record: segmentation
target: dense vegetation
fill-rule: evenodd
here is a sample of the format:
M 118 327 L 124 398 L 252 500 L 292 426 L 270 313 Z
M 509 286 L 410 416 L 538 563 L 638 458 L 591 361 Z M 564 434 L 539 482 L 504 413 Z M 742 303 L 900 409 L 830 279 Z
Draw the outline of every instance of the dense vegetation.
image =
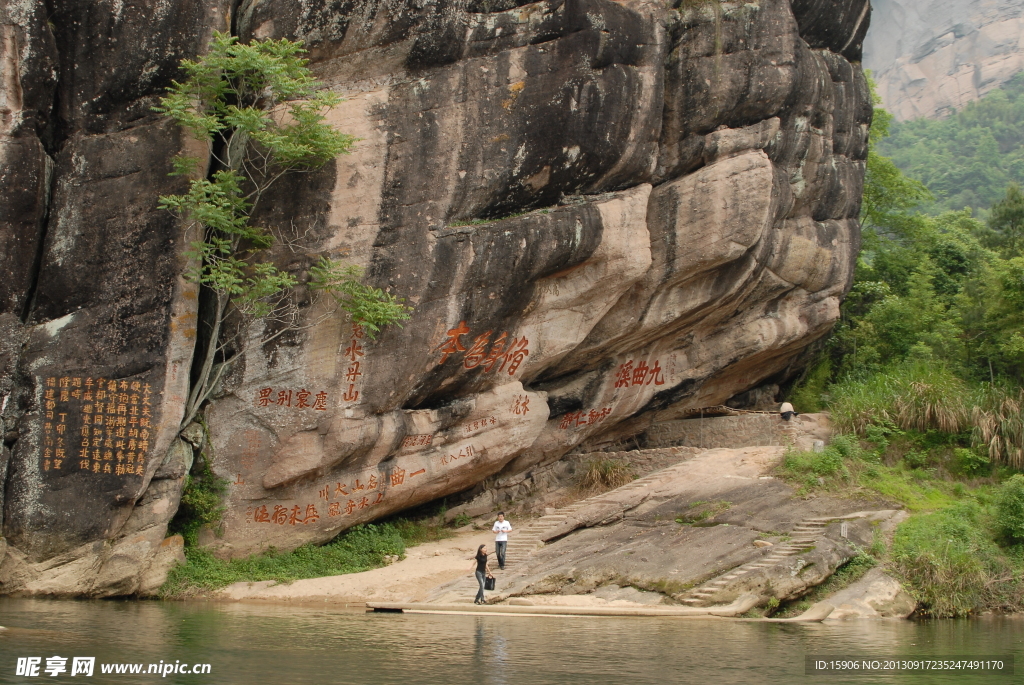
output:
M 889 547 L 882 545 L 872 553 L 904 579 L 927 615 L 956 617 L 987 608 L 1024 609 L 1024 477 L 1016 472 L 1024 467 L 1024 208 L 1024 193 L 1008 179 L 1024 177 L 1024 81 L 1021 77 L 947 121 L 906 122 L 886 141 L 892 117 L 878 108 L 873 122 L 863 212 L 864 241 L 852 290 L 842 308 L 842 316 L 822 354 L 790 397 L 800 411 L 828 408 L 841 434 L 822 453 L 790 453 L 780 473 L 808 490 L 818 488 L 876 495 L 904 506 L 914 514 L 897 531 Z M 974 217 L 969 209 L 928 215 L 919 209 L 946 206 L 963 190 L 991 200 L 986 222 Z M 900 165 L 915 171 L 928 187 L 902 173 Z M 904 157 L 893 160 L 880 153 L 883 149 Z
M 879 152 L 888 156 L 909 176 L 923 182 L 935 197 L 923 204 L 924 210 L 934 214 L 949 210 L 961 210 L 966 207 L 987 210 L 999 200 L 1005 187 L 1012 182 L 1024 185 L 1024 72 L 1003 86 L 946 119 L 919 119 L 894 125 L 891 137 L 879 144 Z

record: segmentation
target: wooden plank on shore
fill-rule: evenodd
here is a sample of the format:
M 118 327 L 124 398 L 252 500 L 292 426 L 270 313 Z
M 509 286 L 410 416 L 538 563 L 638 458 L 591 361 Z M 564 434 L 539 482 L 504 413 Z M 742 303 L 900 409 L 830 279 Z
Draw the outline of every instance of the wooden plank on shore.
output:
M 642 606 L 634 607 L 531 605 L 501 605 L 443 604 L 408 602 L 369 602 L 365 605 L 369 611 L 385 613 L 475 614 L 535 616 L 636 616 L 682 618 L 729 618 L 742 620 L 780 622 L 821 622 L 833 611 L 832 605 L 820 601 L 802 615 L 788 619 L 738 619 L 741 615 L 752 609 L 758 598 L 752 595 L 745 595 L 730 605 L 706 607 L 687 607 L 683 606 L 661 607 Z

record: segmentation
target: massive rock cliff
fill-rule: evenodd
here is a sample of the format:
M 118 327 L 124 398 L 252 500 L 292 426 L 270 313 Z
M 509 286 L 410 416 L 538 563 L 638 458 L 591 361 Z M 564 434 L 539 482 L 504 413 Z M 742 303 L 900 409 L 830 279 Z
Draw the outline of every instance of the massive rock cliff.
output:
M 288 235 L 273 259 L 303 281 L 313 260 L 326 254 L 366 268 L 367 281 L 405 298 L 414 308 L 411 320 L 373 340 L 339 314 L 329 316 L 299 287 L 294 297 L 308 326 L 265 342 L 268 331 L 253 329 L 247 355 L 230 361 L 206 414 L 205 453 L 229 484 L 223 526 L 203 542 L 225 557 L 328 539 L 347 527 L 542 465 L 609 431 L 627 433 L 797 373 L 806 348 L 829 331 L 852 277 L 870 102 L 858 59 L 869 12 L 867 0 L 760 0 L 753 2 L 598 0 L 416 2 L 248 0 L 236 8 L 210 0 L 138 3 L 22 0 L 4 5 L 0 92 L 0 193 L 0 232 L 7 276 L 0 292 L 0 374 L 4 428 L 0 589 L 5 592 L 106 595 L 153 591 L 179 551 L 164 538 L 196 446 L 205 445 L 195 429 L 178 438 L 196 338 L 203 330 L 197 288 L 185 281 L 187 240 L 173 217 L 156 209 L 156 197 L 183 187 L 166 173 L 188 141 L 150 109 L 183 58 L 200 53 L 213 30 L 230 28 L 244 39 L 287 36 L 305 41 L 316 76 L 347 99 L 328 115 L 333 125 L 360 138 L 353 151 L 319 171 L 280 181 L 254 220 Z
M 864 43 L 864 66 L 871 70 L 884 106 L 900 120 L 947 115 L 1001 85 L 1024 68 L 1024 4 L 1017 0 L 874 0 L 874 21 Z

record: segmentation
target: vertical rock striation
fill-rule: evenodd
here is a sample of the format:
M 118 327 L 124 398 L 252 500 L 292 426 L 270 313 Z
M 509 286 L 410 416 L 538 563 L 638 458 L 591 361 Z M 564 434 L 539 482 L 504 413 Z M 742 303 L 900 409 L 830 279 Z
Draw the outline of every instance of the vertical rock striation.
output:
M 306 327 L 295 331 L 251 330 L 248 354 L 230 362 L 206 414 L 213 470 L 230 481 L 223 524 L 205 543 L 224 557 L 327 540 L 347 527 L 555 460 L 582 442 L 606 433 L 632 431 L 795 373 L 808 346 L 829 331 L 852 278 L 870 101 L 858 59 L 870 8 L 863 0 L 726 2 L 574 0 L 542 2 L 335 3 L 245 0 L 230 23 L 243 39 L 288 37 L 305 41 L 316 76 L 347 99 L 328 116 L 333 125 L 360 138 L 352 152 L 316 172 L 281 180 L 253 220 L 286 235 L 271 258 L 303 281 L 311 263 L 324 254 L 363 266 L 369 282 L 406 298 L 415 310 L 403 327 L 389 327 L 375 340 L 297 288 Z M 155 210 L 157 196 L 180 187 L 166 176 L 169 159 L 187 144 L 149 109 L 182 56 L 199 53 L 211 30 L 228 24 L 225 8 L 199 0 L 122 19 L 115 4 L 68 3 L 48 25 L 19 19 L 17 30 L 34 34 L 33 69 L 51 71 L 37 94 L 18 95 L 16 117 L 38 123 L 5 128 L 0 142 L 30 150 L 0 180 L 26 199 L 0 226 L 0 237 L 32 261 L 4 295 L 2 366 L 10 453 L 2 530 L 10 545 L 0 568 L 0 591 L 44 594 L 122 594 L 151 591 L 177 553 L 163 538 L 193 452 L 177 435 L 197 328 L 197 291 L 185 282 L 182 228 Z M 54 466 L 59 441 L 66 461 Z
M 224 26 L 224 8 L 202 1 L 125 6 L 111 2 L 24 2 L 7 2 L 3 9 L 4 129 L 0 137 L 0 193 L 6 200 L 0 222 L 7 280 L 0 311 L 4 341 L 0 361 L 5 442 L 11 447 L 6 472 L 2 522 L 8 550 L 0 565 L 0 587 L 28 592 L 68 594 L 124 594 L 136 591 L 179 501 L 183 472 L 164 483 L 165 462 L 181 416 L 194 342 L 196 290 L 182 280 L 184 237 L 174 219 L 155 208 L 156 196 L 181 188 L 181 181 L 168 178 L 170 159 L 184 148 L 178 130 L 149 111 L 184 59 L 200 51 L 214 27 Z

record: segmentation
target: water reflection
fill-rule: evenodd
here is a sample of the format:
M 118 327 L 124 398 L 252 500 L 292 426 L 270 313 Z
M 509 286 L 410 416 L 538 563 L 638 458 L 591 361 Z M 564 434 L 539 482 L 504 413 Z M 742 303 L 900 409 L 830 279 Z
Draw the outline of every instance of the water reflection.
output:
M 302 606 L 202 603 L 59 601 L 1 599 L 0 623 L 13 629 L 0 636 L 0 683 L 81 682 L 81 677 L 16 677 L 15 664 L 18 656 L 96 656 L 98 663 L 211 663 L 211 675 L 102 675 L 98 668 L 93 683 L 255 683 L 271 685 L 346 683 L 425 683 L 486 685 L 583 683 L 587 685 L 655 683 L 765 684 L 802 682 L 855 683 L 936 683 L 1013 682 L 1013 677 L 977 674 L 860 676 L 804 675 L 804 654 L 902 656 L 1015 654 L 1019 671 L 1024 668 L 1024 618 L 994 617 L 970 621 L 903 622 L 869 621 L 832 624 L 793 625 L 662 618 L 449 616 L 380 614 Z

